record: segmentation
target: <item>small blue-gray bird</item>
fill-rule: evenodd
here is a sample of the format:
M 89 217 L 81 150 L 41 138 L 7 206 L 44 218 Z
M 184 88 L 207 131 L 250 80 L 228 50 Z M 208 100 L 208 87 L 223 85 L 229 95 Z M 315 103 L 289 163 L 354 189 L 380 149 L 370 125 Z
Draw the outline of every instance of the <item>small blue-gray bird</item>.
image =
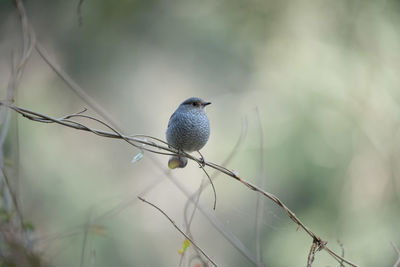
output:
M 166 137 L 168 144 L 179 150 L 187 152 L 199 151 L 207 142 L 209 138 L 210 132 L 209 120 L 206 114 L 206 106 L 212 103 L 208 102 L 196 97 L 191 97 L 180 104 L 176 111 L 171 115 L 166 133 Z M 187 158 L 175 156 L 171 156 L 168 162 L 168 166 L 172 169 L 179 168 L 184 168 L 187 164 Z

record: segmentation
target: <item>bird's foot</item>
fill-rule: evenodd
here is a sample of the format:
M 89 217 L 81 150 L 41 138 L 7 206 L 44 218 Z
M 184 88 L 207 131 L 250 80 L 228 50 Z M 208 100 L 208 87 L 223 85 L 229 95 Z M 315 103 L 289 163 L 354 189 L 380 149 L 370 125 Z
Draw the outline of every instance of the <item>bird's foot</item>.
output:
M 200 152 L 201 151 L 197 151 L 200 155 L 200 164 L 201 164 L 200 168 L 204 168 L 206 164 L 205 158 L 203 156 Z

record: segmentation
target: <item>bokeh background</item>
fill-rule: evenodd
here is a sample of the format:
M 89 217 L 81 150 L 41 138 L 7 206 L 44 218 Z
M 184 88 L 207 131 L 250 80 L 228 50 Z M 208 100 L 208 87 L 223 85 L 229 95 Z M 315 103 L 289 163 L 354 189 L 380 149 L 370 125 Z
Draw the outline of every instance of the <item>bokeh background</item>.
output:
M 209 142 L 202 151 L 208 161 L 221 163 L 229 156 L 246 123 L 247 134 L 227 166 L 252 183 L 259 184 L 262 177 L 264 189 L 277 195 L 296 215 L 334 250 L 340 253 L 339 239 L 344 245 L 346 258 L 362 266 L 392 266 L 398 257 L 389 242 L 400 245 L 400 166 L 400 2 L 395 0 L 381 1 L 365 0 L 343 1 L 304 0 L 288 1 L 188 0 L 166 1 L 155 0 L 85 1 L 82 6 L 83 25 L 79 27 L 76 1 L 24 1 L 28 17 L 38 40 L 58 64 L 96 101 L 116 119 L 126 134 L 144 134 L 164 138 L 169 117 L 181 101 L 191 96 L 199 96 L 213 103 L 207 110 L 212 130 Z M 121 141 L 107 139 L 55 125 L 41 124 L 14 115 L 12 122 L 18 126 L 18 138 L 13 131 L 7 139 L 6 148 L 19 154 L 18 172 L 20 178 L 18 192 L 24 217 L 29 219 L 34 227 L 35 248 L 46 262 L 54 266 L 178 266 L 183 238 L 161 214 L 135 198 L 139 194 L 158 205 L 183 228 L 183 211 L 187 198 L 166 176 L 171 175 L 189 192 L 195 192 L 205 175 L 193 162 L 186 169 L 168 171 L 167 157 L 146 153 L 141 161 L 130 163 L 138 151 Z M 17 98 L 18 105 L 55 117 L 76 112 L 89 106 L 73 92 L 34 51 L 26 67 Z M 199 203 L 217 218 L 225 230 L 236 236 L 255 258 L 256 252 L 256 194 L 229 177 L 221 176 L 215 182 L 218 200 L 217 209 L 212 212 L 213 194 L 208 187 L 201 196 Z M 300 229 L 271 201 L 264 199 L 261 240 L 263 261 L 266 266 L 305 266 L 312 239 Z M 194 239 L 220 266 L 255 266 L 221 235 L 202 213 L 196 212 L 191 229 Z M 10 72 L 10 54 L 21 47 L 20 23 L 13 2 L 4 0 L 0 4 L 0 88 L 4 99 Z M 317 253 L 314 266 L 339 266 L 332 258 L 323 251 Z M 85 224 L 93 225 L 85 236 Z

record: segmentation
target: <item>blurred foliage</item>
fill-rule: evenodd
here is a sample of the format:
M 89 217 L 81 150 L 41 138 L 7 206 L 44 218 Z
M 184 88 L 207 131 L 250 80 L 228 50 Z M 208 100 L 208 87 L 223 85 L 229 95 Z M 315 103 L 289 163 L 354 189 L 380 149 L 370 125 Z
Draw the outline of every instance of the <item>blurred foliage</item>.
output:
M 257 183 L 261 163 L 264 167 L 265 190 L 275 194 L 293 210 L 299 218 L 339 253 L 338 238 L 344 245 L 346 258 L 362 266 L 392 266 L 397 258 L 389 242 L 400 245 L 398 230 L 400 200 L 400 75 L 400 2 L 365 0 L 226 1 L 162 0 L 84 1 L 82 6 L 83 26 L 78 26 L 77 1 L 25 1 L 28 16 L 39 41 L 66 72 L 123 125 L 126 134 L 147 134 L 163 138 L 169 117 L 180 102 L 190 96 L 200 96 L 214 103 L 207 109 L 212 129 L 210 141 L 202 152 L 209 161 L 221 164 L 230 152 L 240 132 L 241 118 L 247 116 L 249 125 L 247 137 L 228 166 L 253 183 Z M 34 123 L 14 116 L 8 139 L 3 148 L 11 177 L 20 176 L 18 196 L 21 200 L 27 230 L 34 232 L 35 245 L 45 260 L 55 266 L 79 266 L 82 255 L 83 266 L 176 266 L 180 258 L 178 252 L 184 239 L 167 221 L 146 206 L 130 200 L 147 188 L 146 199 L 157 204 L 179 224 L 183 223 L 183 206 L 187 198 L 165 178 L 168 158 L 157 156 L 155 165 L 148 152 L 134 164 L 129 163 L 138 152 L 122 143 L 103 139 L 57 126 Z M 28 63 L 18 94 L 18 105 L 56 117 L 81 110 L 88 105 L 72 93 L 50 68 L 35 54 Z M 312 240 L 291 222 L 282 211 L 266 199 L 262 232 L 263 260 L 266 266 L 304 266 Z M 218 199 L 215 217 L 255 255 L 255 233 L 256 195 L 240 184 L 222 176 L 215 183 Z M 191 230 L 195 240 L 220 266 L 253 266 L 250 262 L 222 237 L 200 213 L 196 213 Z M 13 1 L 0 1 L 0 83 L 3 96 L 9 77 L 11 50 L 21 47 L 20 27 Z M 185 169 L 171 172 L 192 193 L 198 188 L 203 174 L 191 163 Z M 256 105 L 260 111 L 264 136 L 264 162 L 260 163 L 260 142 L 259 129 L 254 110 Z M 317 252 L 314 266 L 335 266 L 336 262 L 323 252 Z M 207 189 L 199 200 L 201 204 L 211 209 L 212 191 Z M 0 221 L 9 222 L 10 212 L 0 209 Z M 20 163 L 14 162 L 15 154 L 19 155 Z M 194 253 L 190 245 L 185 254 Z M 151 187 L 159 178 L 164 180 Z

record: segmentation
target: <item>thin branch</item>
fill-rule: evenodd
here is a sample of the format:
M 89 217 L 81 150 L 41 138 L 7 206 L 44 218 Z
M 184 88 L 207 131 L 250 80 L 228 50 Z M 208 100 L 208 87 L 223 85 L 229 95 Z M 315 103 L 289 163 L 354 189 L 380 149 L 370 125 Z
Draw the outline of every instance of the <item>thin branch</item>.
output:
M 82 89 L 66 72 L 62 70 L 60 66 L 52 60 L 46 50 L 41 44 L 37 42 L 35 47 L 37 51 L 42 58 L 51 68 L 68 86 L 73 91 L 94 110 L 101 116 L 107 120 L 114 128 L 120 130 L 121 128 L 113 117 Z M 248 249 L 241 243 L 239 239 L 232 234 L 226 231 L 221 224 L 214 215 L 208 212 L 204 207 L 200 206 L 200 210 L 206 217 L 223 236 L 248 259 L 253 262 L 255 262 L 255 260 Z M 167 173 L 167 177 L 171 179 L 180 190 L 188 197 L 192 200 L 194 196 L 190 196 L 184 189 L 180 182 L 176 180 L 172 180 L 173 178 L 169 176 L 169 173 Z M 159 162 L 155 162 L 156 158 L 150 157 L 158 168 L 160 166 Z M 157 151 L 149 150 L 148 151 L 157 153 L 159 154 L 172 155 L 174 154 L 160 153 Z M 209 183 L 205 183 L 202 188 L 202 191 L 206 187 Z M 233 150 L 235 151 L 240 142 L 240 139 Z M 215 175 L 213 177 L 221 173 L 217 170 Z M 243 131 L 245 133 L 247 128 L 246 126 Z M 44 122 L 52 122 L 50 121 L 41 121 Z M 244 138 L 245 134 L 240 137 Z M 138 134 L 137 137 L 141 137 Z M 231 160 L 229 158 L 227 161 Z
M 308 255 L 307 262 L 307 267 L 312 267 L 312 264 L 315 258 L 315 253 L 317 249 L 317 245 L 318 246 L 316 242 L 313 242 Z
M 35 47 L 37 51 L 41 57 L 59 77 L 67 84 L 69 88 L 89 105 L 94 110 L 102 117 L 107 121 L 116 129 L 121 132 L 121 129 L 115 119 L 99 104 L 84 91 L 65 71 L 63 71 L 61 67 L 52 60 L 44 47 L 38 42 L 37 42 Z
M 18 220 L 20 224 L 21 229 L 23 229 L 23 217 L 20 209 L 18 203 L 17 198 L 10 184 L 10 182 L 8 176 L 5 171 L 4 168 L 1 168 L 2 174 L 4 178 L 5 182 L 6 185 L 10 194 L 16 211 L 18 216 Z
M 138 196 L 139 199 L 144 202 L 152 206 L 164 215 L 178 231 L 194 245 L 214 266 L 218 266 L 217 265 L 202 249 L 186 234 L 182 231 L 170 217 L 161 209 L 155 205 L 149 202 L 141 197 Z
M 92 209 L 89 211 L 89 215 L 87 221 L 84 226 L 84 230 L 82 244 L 81 254 L 80 263 L 80 267 L 82 267 L 84 266 L 86 251 L 87 244 L 89 236 L 89 231 L 92 224 L 92 214 L 93 210 Z
M 26 51 L 25 55 L 30 55 L 34 46 L 41 56 L 52 69 L 65 81 L 67 85 L 75 91 L 75 92 L 104 118 L 114 126 L 114 128 L 119 130 L 119 128 L 112 117 L 81 88 L 58 66 L 51 60 L 46 51 L 40 44 L 36 42 L 34 31 L 30 26 L 27 19 L 24 9 L 23 4 L 21 0 L 15 0 L 19 11 L 21 15 L 20 17 L 24 24 L 23 29 L 27 29 L 29 34 L 24 36 L 25 40 L 29 40 L 25 36 L 30 36 L 31 40 L 27 50 L 24 41 L 24 51 Z M 30 56 L 24 56 L 22 62 L 17 66 L 22 70 L 24 65 L 28 60 Z M 204 213 L 208 219 L 216 225 L 214 221 L 217 220 L 208 213 Z M 161 153 L 158 151 L 149 149 L 148 151 L 161 154 L 169 155 L 173 154 L 174 150 L 170 153 Z M 75 123 L 75 126 L 83 128 L 80 130 L 90 130 L 85 128 L 82 124 Z M 80 0 L 78 7 L 80 13 L 81 6 L 84 0 Z M 100 130 L 98 133 L 94 131 L 93 133 L 100 134 Z M 123 139 L 123 135 L 119 137 Z M 41 122 L 47 122 L 45 120 Z M 64 126 L 68 126 L 65 123 Z M 147 145 L 142 143 L 141 145 Z M 69 118 L 67 116 L 65 119 Z
M 228 165 L 229 163 L 232 159 L 245 137 L 247 133 L 247 120 L 248 119 L 244 118 L 242 123 L 241 132 L 238 139 L 235 144 L 232 150 L 229 154 L 227 158 L 223 161 L 222 166 Z M 200 188 L 189 197 L 190 199 L 194 199 L 197 195 L 199 191 L 201 192 L 211 183 L 207 180 Z M 213 178 L 210 180 L 214 180 L 217 179 L 217 178 L 221 172 L 217 170 L 216 170 L 209 176 Z M 189 200 L 185 206 L 185 209 L 188 209 Z
M 18 84 L 22 77 L 25 65 L 31 55 L 32 47 L 35 42 L 35 38 L 33 33 L 30 29 L 25 10 L 21 0 L 15 0 L 15 4 L 21 21 L 22 47 L 21 56 L 17 60 L 15 51 L 12 52 L 11 61 L 11 74 L 8 83 L 6 100 L 10 102 L 14 102 L 16 97 Z M 4 168 L 4 158 L 3 147 L 6 137 L 9 132 L 10 120 L 10 116 L 9 109 L 0 109 L 0 124 L 3 126 L 0 135 L 0 165 L 5 175 Z M 14 192 L 12 191 L 10 181 L 6 181 L 9 191 L 12 196 L 15 208 L 18 206 L 18 199 Z M 3 197 L 6 204 L 6 208 L 10 209 L 9 200 L 9 195 L 5 191 Z M 15 174 L 15 187 L 18 188 L 18 171 Z M 16 146 L 17 150 L 17 154 L 16 158 L 18 161 L 18 141 Z
M 188 210 L 186 209 L 184 209 L 184 220 L 186 232 L 186 234 L 192 238 L 193 240 L 193 236 L 191 233 L 191 225 L 193 221 L 195 214 L 198 209 L 199 202 L 200 198 L 201 192 L 200 190 L 197 190 L 197 196 L 194 203 L 193 210 L 190 216 L 190 218 L 188 218 L 188 213 L 187 215 Z M 181 255 L 179 266 L 182 266 L 185 254 L 186 256 L 186 249 Z M 201 188 L 205 180 L 203 178 L 201 181 L 200 188 Z M 201 253 L 196 249 L 195 249 L 198 255 Z M 186 203 L 186 205 L 189 201 L 190 203 L 189 198 Z M 202 261 L 201 257 L 200 258 Z
M 263 215 L 264 207 L 264 200 L 260 194 L 257 198 L 256 209 L 256 248 L 257 264 L 259 267 L 264 266 L 262 259 L 262 246 L 261 244 Z M 263 137 L 264 135 L 260 115 L 258 108 L 256 108 L 257 119 L 259 127 L 260 143 L 260 154 L 259 158 L 260 160 L 259 164 L 258 183 L 261 188 L 263 188 L 265 183 L 264 166 L 264 139 Z
M 202 169 L 205 174 L 207 177 L 212 187 L 214 195 L 214 201 L 213 210 L 217 209 L 216 208 L 217 198 L 216 190 L 213 183 L 211 178 L 209 174 L 207 172 L 202 164 L 199 164 L 201 169 Z
M 391 245 L 396 253 L 397 253 L 398 258 L 394 265 L 392 266 L 395 267 L 399 267 L 400 265 L 400 252 L 396 245 L 392 242 L 391 241 Z
M 208 212 L 206 208 L 197 202 L 199 211 L 203 213 L 205 216 L 216 229 L 218 231 L 240 252 L 253 263 L 256 264 L 256 260 L 238 239 L 232 234 L 228 232 L 223 227 L 213 213 Z M 34 241 L 43 241 L 47 241 L 47 242 L 71 237 L 82 234 L 82 230 L 78 229 L 87 227 L 86 223 L 84 225 L 79 225 L 68 230 L 62 232 L 40 237 L 35 239 Z M 99 221 L 115 215 L 120 212 L 124 209 L 133 204 L 135 204 L 135 199 L 137 202 L 137 197 L 121 202 L 116 205 L 111 209 L 93 218 L 93 222 Z M 178 179 L 172 176 L 170 172 L 165 172 L 159 165 L 155 164 L 163 171 L 167 178 L 171 180 L 183 194 L 187 197 L 189 201 L 193 200 L 189 198 L 190 196 L 190 192 L 180 184 Z M 139 195 L 140 196 L 144 195 L 156 185 L 164 179 L 161 178 L 156 181 L 150 185 L 145 188 Z M 202 184 L 208 181 L 203 179 Z M 197 251 L 195 247 L 193 248 Z M 203 258 L 199 258 L 200 260 Z
M 27 118 L 38 122 L 55 123 L 80 130 L 88 131 L 103 137 L 122 139 L 135 147 L 151 152 L 164 155 L 176 155 L 183 156 L 200 164 L 203 163 L 202 160 L 184 152 L 181 152 L 173 148 L 152 141 L 160 142 L 156 138 L 150 137 L 150 141 L 140 139 L 139 136 L 130 137 L 119 134 L 118 128 L 106 126 L 113 131 L 112 133 L 90 128 L 80 123 L 69 120 L 77 116 L 72 115 L 67 119 L 56 119 L 27 110 L 21 109 L 3 100 L 0 104 L 4 105 L 14 110 Z M 15 0 L 22 24 L 23 39 L 24 43 L 22 61 L 18 66 L 17 81 L 22 75 L 22 70 L 30 55 L 34 46 L 38 52 L 42 57 L 53 69 L 79 96 L 87 101 L 91 106 L 95 106 L 100 115 L 109 121 L 115 121 L 95 102 L 64 72 L 53 62 L 50 61 L 45 50 L 40 44 L 35 41 L 35 35 L 33 29 L 30 28 L 23 5 L 22 0 Z M 353 266 L 357 266 L 334 252 L 327 247 L 325 242 L 318 237 L 307 227 L 303 224 L 289 208 L 274 195 L 263 190 L 259 187 L 252 184 L 239 177 L 235 172 L 231 171 L 224 167 L 207 161 L 205 165 L 214 169 L 231 177 L 245 185 L 249 188 L 263 195 L 273 201 L 284 210 L 291 219 L 308 233 L 319 246 L 326 251 L 339 262 L 343 262 Z M 99 121 L 93 117 L 85 116 L 89 119 Z
M 90 266 L 96 267 L 96 250 L 94 249 L 92 249 L 91 254 L 91 259 Z
M 190 226 L 194 216 L 194 214 L 197 209 L 199 205 L 198 201 L 202 192 L 211 182 L 217 178 L 220 173 L 219 171 L 214 171 L 210 177 L 209 181 L 203 180 L 198 190 L 187 198 L 184 209 L 184 220 L 186 229 L 188 234 L 192 237 L 190 230 Z M 242 124 L 241 131 L 239 137 L 228 156 L 223 162 L 223 165 L 227 165 L 231 160 L 236 153 L 245 136 L 247 132 L 247 121 L 248 120 L 244 119 Z M 243 251 L 242 252 L 243 244 L 237 244 L 237 238 L 232 238 L 233 235 L 231 233 L 220 231 L 221 234 L 236 248 L 246 256 L 249 254 Z M 188 217 L 188 209 L 191 203 L 195 204 L 190 220 Z M 221 227 L 218 224 L 214 224 L 218 231 Z M 254 263 L 253 258 L 247 258 Z M 184 253 L 181 258 L 183 260 Z M 207 216 L 206 218 L 212 219 Z M 200 211 L 202 211 L 201 208 L 200 206 Z M 200 260 L 202 258 L 199 256 Z
M 82 9 L 82 5 L 84 1 L 85 0 L 79 0 L 77 7 L 77 11 L 78 19 L 79 26 L 82 26 L 83 22 L 82 10 L 80 9 Z
M 314 239 L 311 247 L 310 250 L 307 260 L 307 267 L 311 267 L 313 262 L 314 261 L 316 252 L 321 250 L 324 249 L 327 243 L 327 242 L 319 240 Z
M 343 259 L 345 255 L 345 251 L 343 243 L 339 240 L 337 240 L 338 243 L 341 249 L 341 256 Z M 340 267 L 344 267 L 343 262 L 341 259 L 340 263 Z
M 233 247 L 237 249 L 241 254 L 254 264 L 256 264 L 256 258 L 248 248 L 233 234 L 226 229 L 221 221 L 216 217 L 214 212 L 211 212 L 200 203 L 199 202 L 198 207 L 199 211 L 204 215 L 217 231 L 231 243 Z M 189 190 L 184 187 L 180 181 L 180 180 L 173 176 L 171 172 L 167 170 L 160 165 L 159 164 L 155 164 L 156 167 L 160 169 L 173 184 L 184 194 L 191 203 L 195 205 L 195 201 Z M 155 163 L 157 163 L 155 157 L 148 157 Z
M 36 40 L 34 32 L 30 26 L 22 0 L 14 0 L 20 17 L 21 23 L 21 28 L 23 44 L 21 59 L 17 65 L 13 85 L 16 88 L 22 76 L 25 65 L 32 53 L 33 47 L 35 46 Z
M 84 261 L 85 257 L 86 249 L 87 242 L 89 229 L 89 225 L 86 225 L 84 229 L 84 231 L 82 243 L 81 255 L 80 262 L 80 267 L 83 267 L 84 265 Z
M 87 103 L 98 113 L 104 118 L 111 123 L 116 130 L 117 128 L 119 132 L 121 128 L 113 117 L 94 100 L 64 71 L 52 60 L 46 51 L 43 46 L 38 43 L 36 45 L 36 49 L 42 58 L 57 74 L 69 87 L 71 89 L 81 98 Z M 80 0 L 78 7 L 78 14 L 81 20 L 81 6 L 84 0 Z M 214 210 L 216 206 L 216 191 L 214 185 L 212 185 L 214 193 Z M 162 153 L 158 151 L 150 150 L 146 150 L 148 151 L 166 155 L 173 155 L 166 153 Z M 154 139 L 153 137 L 149 137 L 144 135 L 138 135 L 135 137 L 142 137 L 147 138 Z M 167 143 L 159 139 L 155 139 L 161 143 L 167 144 Z M 140 147 L 139 149 L 143 151 Z M 208 218 L 211 220 L 213 218 Z
M 184 220 L 186 229 L 188 234 L 192 237 L 190 230 L 191 223 L 193 219 L 196 210 L 197 210 L 199 203 L 198 203 L 200 196 L 202 192 L 210 183 L 217 178 L 220 173 L 221 172 L 215 171 L 210 176 L 209 181 L 203 180 L 198 190 L 190 196 L 188 198 L 185 204 L 184 211 Z M 227 165 L 231 160 L 236 153 L 246 134 L 247 130 L 247 121 L 248 120 L 244 119 L 244 125 L 242 122 L 241 132 L 239 137 L 228 157 L 224 160 L 223 165 Z M 243 253 L 241 250 L 241 247 L 245 247 L 241 244 L 239 245 L 235 243 L 236 239 L 232 239 L 230 235 L 226 235 L 226 232 L 221 232 L 221 234 L 227 238 L 227 240 Z M 194 207 L 190 220 L 188 217 L 188 210 L 190 203 L 194 203 Z M 219 225 L 213 225 L 219 229 L 220 229 Z M 183 259 L 183 254 L 181 259 Z M 252 260 L 251 258 L 248 259 Z
M 11 117 L 10 110 L 2 107 L 0 111 L 0 123 L 2 127 L 0 134 L 0 166 L 2 174 L 1 186 L 5 209 L 11 214 L 17 213 L 16 222 L 18 228 L 17 231 L 22 234 L 27 233 L 24 228 L 23 216 L 19 204 L 17 192 L 18 192 L 18 180 L 19 182 L 18 161 L 19 157 L 18 153 L 18 128 L 16 123 L 15 133 L 17 141 L 15 146 L 16 154 L 12 155 L 16 160 L 15 163 L 14 182 L 13 184 L 5 169 L 4 156 L 4 151 L 3 147 L 10 128 L 10 121 Z M 11 53 L 11 74 L 7 85 L 6 100 L 9 102 L 14 102 L 17 94 L 17 88 L 23 74 L 26 63 L 31 56 L 32 48 L 35 42 L 35 37 L 30 28 L 29 24 L 23 4 L 21 0 L 14 0 L 21 24 L 22 46 L 21 50 L 18 54 L 14 48 Z M 26 238 L 26 243 L 20 245 L 25 247 L 30 238 Z M 20 243 L 21 239 L 17 241 Z M 18 57 L 15 55 L 20 54 Z
M 154 141 L 158 141 L 160 139 L 147 136 L 152 141 L 144 140 L 140 137 L 143 135 L 126 136 L 119 133 L 109 125 L 108 128 L 112 129 L 114 133 L 93 129 L 74 121 L 62 119 L 57 119 L 35 112 L 15 106 L 4 101 L 0 101 L 0 105 L 4 105 L 14 110 L 30 120 L 47 123 L 51 122 L 80 130 L 91 132 L 100 136 L 109 138 L 122 139 L 134 146 L 153 153 L 182 156 L 192 160 L 200 164 L 205 164 L 205 165 L 223 173 L 240 182 L 248 188 L 261 194 L 270 199 L 283 209 L 290 219 L 293 221 L 315 240 L 317 243 L 322 244 L 326 243 L 306 226 L 278 197 L 271 193 L 265 191 L 259 187 L 245 180 L 232 171 L 224 167 L 211 162 L 204 162 L 202 158 L 197 158 L 187 153 L 175 149 L 163 144 L 158 144 Z M 335 259 L 339 262 L 342 261 L 352 266 L 357 266 L 357 265 L 345 259 L 324 245 L 320 246 L 331 255 Z M 98 119 L 88 116 L 79 115 L 80 117 L 84 117 L 91 120 L 98 121 Z M 153 147 L 155 149 L 147 148 L 149 147 Z M 102 123 L 104 125 L 108 124 Z
M 185 222 L 187 218 L 186 212 L 187 212 L 188 203 L 192 202 L 194 205 L 198 206 L 198 208 L 202 213 L 216 229 L 218 231 L 240 252 L 249 260 L 256 265 L 256 260 L 248 249 L 242 244 L 240 240 L 231 233 L 224 229 L 222 224 L 219 221 L 214 215 L 213 213 L 208 212 L 206 208 L 197 202 L 189 192 L 179 181 L 179 180 L 172 176 L 172 173 L 167 171 L 158 164 L 153 157 L 149 157 L 161 171 L 163 171 L 167 178 L 176 185 L 178 189 L 186 196 L 188 200 L 185 206 Z M 94 221 L 100 220 L 115 214 L 119 212 L 128 206 L 134 203 L 133 199 L 126 201 L 119 204 L 114 208 L 101 215 L 96 217 Z M 235 152 L 240 144 L 246 133 L 247 126 L 247 122 L 245 119 L 245 123 L 238 140 L 232 151 L 224 163 L 228 163 L 232 158 Z M 159 179 L 149 186 L 138 195 L 142 196 L 157 184 L 163 180 Z M 202 180 L 203 186 L 200 188 L 205 189 L 204 184 L 208 182 L 207 180 Z M 221 172 L 215 171 L 213 175 L 215 179 L 215 177 Z M 136 135 L 142 137 L 149 137 L 142 135 Z M 200 191 L 196 191 L 197 196 Z
M 198 189 L 197 191 L 197 196 L 194 203 L 194 207 L 191 215 L 189 219 L 188 217 L 187 210 L 185 210 L 184 217 L 185 224 L 186 230 L 186 231 L 189 235 L 190 231 L 191 223 L 192 223 L 195 213 L 198 207 L 201 194 L 201 193 Z M 203 186 L 204 180 L 202 180 L 200 186 L 201 188 L 202 184 Z

